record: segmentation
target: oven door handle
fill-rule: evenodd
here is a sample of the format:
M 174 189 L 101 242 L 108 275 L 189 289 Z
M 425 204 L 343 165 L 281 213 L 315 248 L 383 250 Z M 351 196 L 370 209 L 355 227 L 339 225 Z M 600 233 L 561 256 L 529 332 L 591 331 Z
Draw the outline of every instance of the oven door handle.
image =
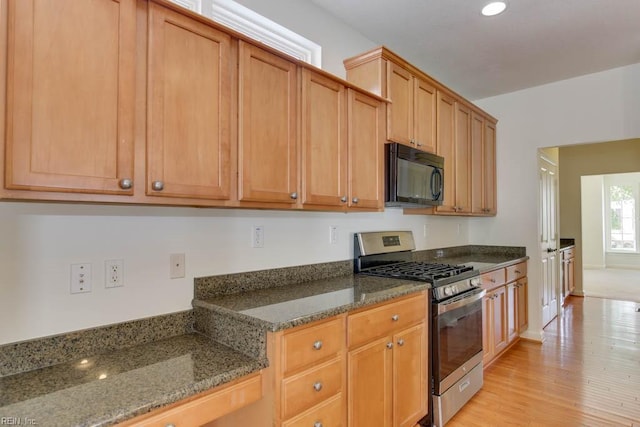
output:
M 464 306 L 479 300 L 483 298 L 487 291 L 483 289 L 479 292 L 475 292 L 471 295 L 462 299 L 449 303 L 441 304 L 437 304 L 437 309 L 438 314 L 442 314 L 450 311 Z

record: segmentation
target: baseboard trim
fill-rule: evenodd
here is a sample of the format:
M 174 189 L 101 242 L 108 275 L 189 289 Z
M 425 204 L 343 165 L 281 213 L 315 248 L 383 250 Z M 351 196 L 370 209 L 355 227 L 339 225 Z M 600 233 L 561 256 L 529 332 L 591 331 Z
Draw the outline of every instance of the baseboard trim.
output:
M 584 264 L 583 265 L 583 269 L 592 270 L 601 270 L 606 268 L 606 265 Z
M 541 344 L 545 341 L 546 338 L 544 334 L 544 331 L 541 330 L 537 332 L 527 330 L 520 334 L 520 338 L 523 340 L 527 341 L 534 342 Z

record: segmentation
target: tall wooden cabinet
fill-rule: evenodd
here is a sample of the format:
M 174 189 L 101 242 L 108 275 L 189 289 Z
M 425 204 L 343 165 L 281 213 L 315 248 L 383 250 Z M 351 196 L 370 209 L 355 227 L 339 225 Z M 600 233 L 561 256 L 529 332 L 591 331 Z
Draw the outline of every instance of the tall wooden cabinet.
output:
M 136 0 L 48 1 L 8 1 L 7 86 L 5 188 L 13 189 L 129 195 L 133 194 L 136 31 Z
M 147 158 L 148 163 L 146 189 L 147 194 L 157 196 L 230 199 L 231 70 L 230 65 L 231 39 L 229 35 L 154 3 L 149 3 L 148 53 Z

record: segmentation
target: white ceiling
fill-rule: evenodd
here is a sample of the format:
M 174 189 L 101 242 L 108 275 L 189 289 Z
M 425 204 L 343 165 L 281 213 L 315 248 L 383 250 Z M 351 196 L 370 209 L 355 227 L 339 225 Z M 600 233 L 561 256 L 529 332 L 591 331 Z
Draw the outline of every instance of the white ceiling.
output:
M 640 0 L 508 0 L 508 9 L 500 15 L 488 18 L 481 15 L 479 10 L 490 0 L 308 0 L 328 11 L 376 43 L 386 46 L 433 77 L 467 98 L 474 100 L 600 71 L 640 62 Z

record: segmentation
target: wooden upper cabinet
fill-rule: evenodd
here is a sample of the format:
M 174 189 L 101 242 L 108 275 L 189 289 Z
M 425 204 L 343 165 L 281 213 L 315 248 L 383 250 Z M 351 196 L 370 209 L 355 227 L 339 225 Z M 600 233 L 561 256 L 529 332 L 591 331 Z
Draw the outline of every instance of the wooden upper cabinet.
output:
M 297 65 L 253 45 L 240 41 L 239 52 L 239 133 L 238 137 L 239 197 L 240 201 L 295 203 L 298 197 L 297 124 L 297 89 Z
M 436 121 L 437 99 L 437 91 L 434 86 L 415 76 L 414 81 L 414 137 L 416 146 L 421 150 L 434 153 L 436 152 Z
M 495 173 L 496 169 L 495 158 L 495 124 L 477 113 L 472 111 L 471 126 L 471 148 L 472 152 L 471 157 L 472 183 L 472 213 L 480 215 L 496 215 L 496 180 Z
M 413 76 L 408 71 L 388 60 L 387 65 L 387 93 L 393 104 L 388 106 L 387 111 L 387 138 L 388 140 L 411 146 L 413 139 L 413 113 L 414 105 L 413 97 L 414 93 L 413 80 Z
M 348 129 L 348 169 L 349 173 L 348 198 L 348 204 L 349 208 L 378 209 L 383 208 L 384 186 L 383 178 L 384 170 L 383 162 L 384 156 L 384 102 L 352 89 L 348 89 L 348 116 L 349 120 Z
M 303 68 L 302 76 L 302 203 L 307 204 L 331 206 L 346 206 L 347 198 L 347 106 L 346 89 L 344 85 L 337 81 L 310 70 Z
M 178 13 L 153 3 L 149 3 L 147 135 L 147 194 L 157 196 L 228 199 L 230 195 L 230 126 L 231 92 L 230 56 L 231 36 Z
M 8 38 L 6 154 L 5 176 L 7 188 L 52 191 L 113 194 L 133 194 L 133 188 L 127 180 L 133 180 L 136 29 L 136 0 L 62 0 L 50 1 L 16 0 L 8 2 Z
M 435 87 L 389 60 L 387 64 L 388 86 L 388 96 L 392 101 L 387 110 L 387 139 L 399 143 L 417 148 L 424 151 L 435 152 L 436 148 L 436 100 L 437 92 Z
M 439 91 L 437 97 L 437 155 L 444 157 L 444 177 L 443 200 L 442 205 L 436 207 L 436 212 L 455 212 L 455 134 L 455 124 L 456 104 L 455 99 Z
M 455 135 L 455 163 L 454 167 L 455 179 L 455 204 L 457 213 L 471 213 L 471 109 L 456 101 L 456 107 L 455 126 L 456 130 Z

